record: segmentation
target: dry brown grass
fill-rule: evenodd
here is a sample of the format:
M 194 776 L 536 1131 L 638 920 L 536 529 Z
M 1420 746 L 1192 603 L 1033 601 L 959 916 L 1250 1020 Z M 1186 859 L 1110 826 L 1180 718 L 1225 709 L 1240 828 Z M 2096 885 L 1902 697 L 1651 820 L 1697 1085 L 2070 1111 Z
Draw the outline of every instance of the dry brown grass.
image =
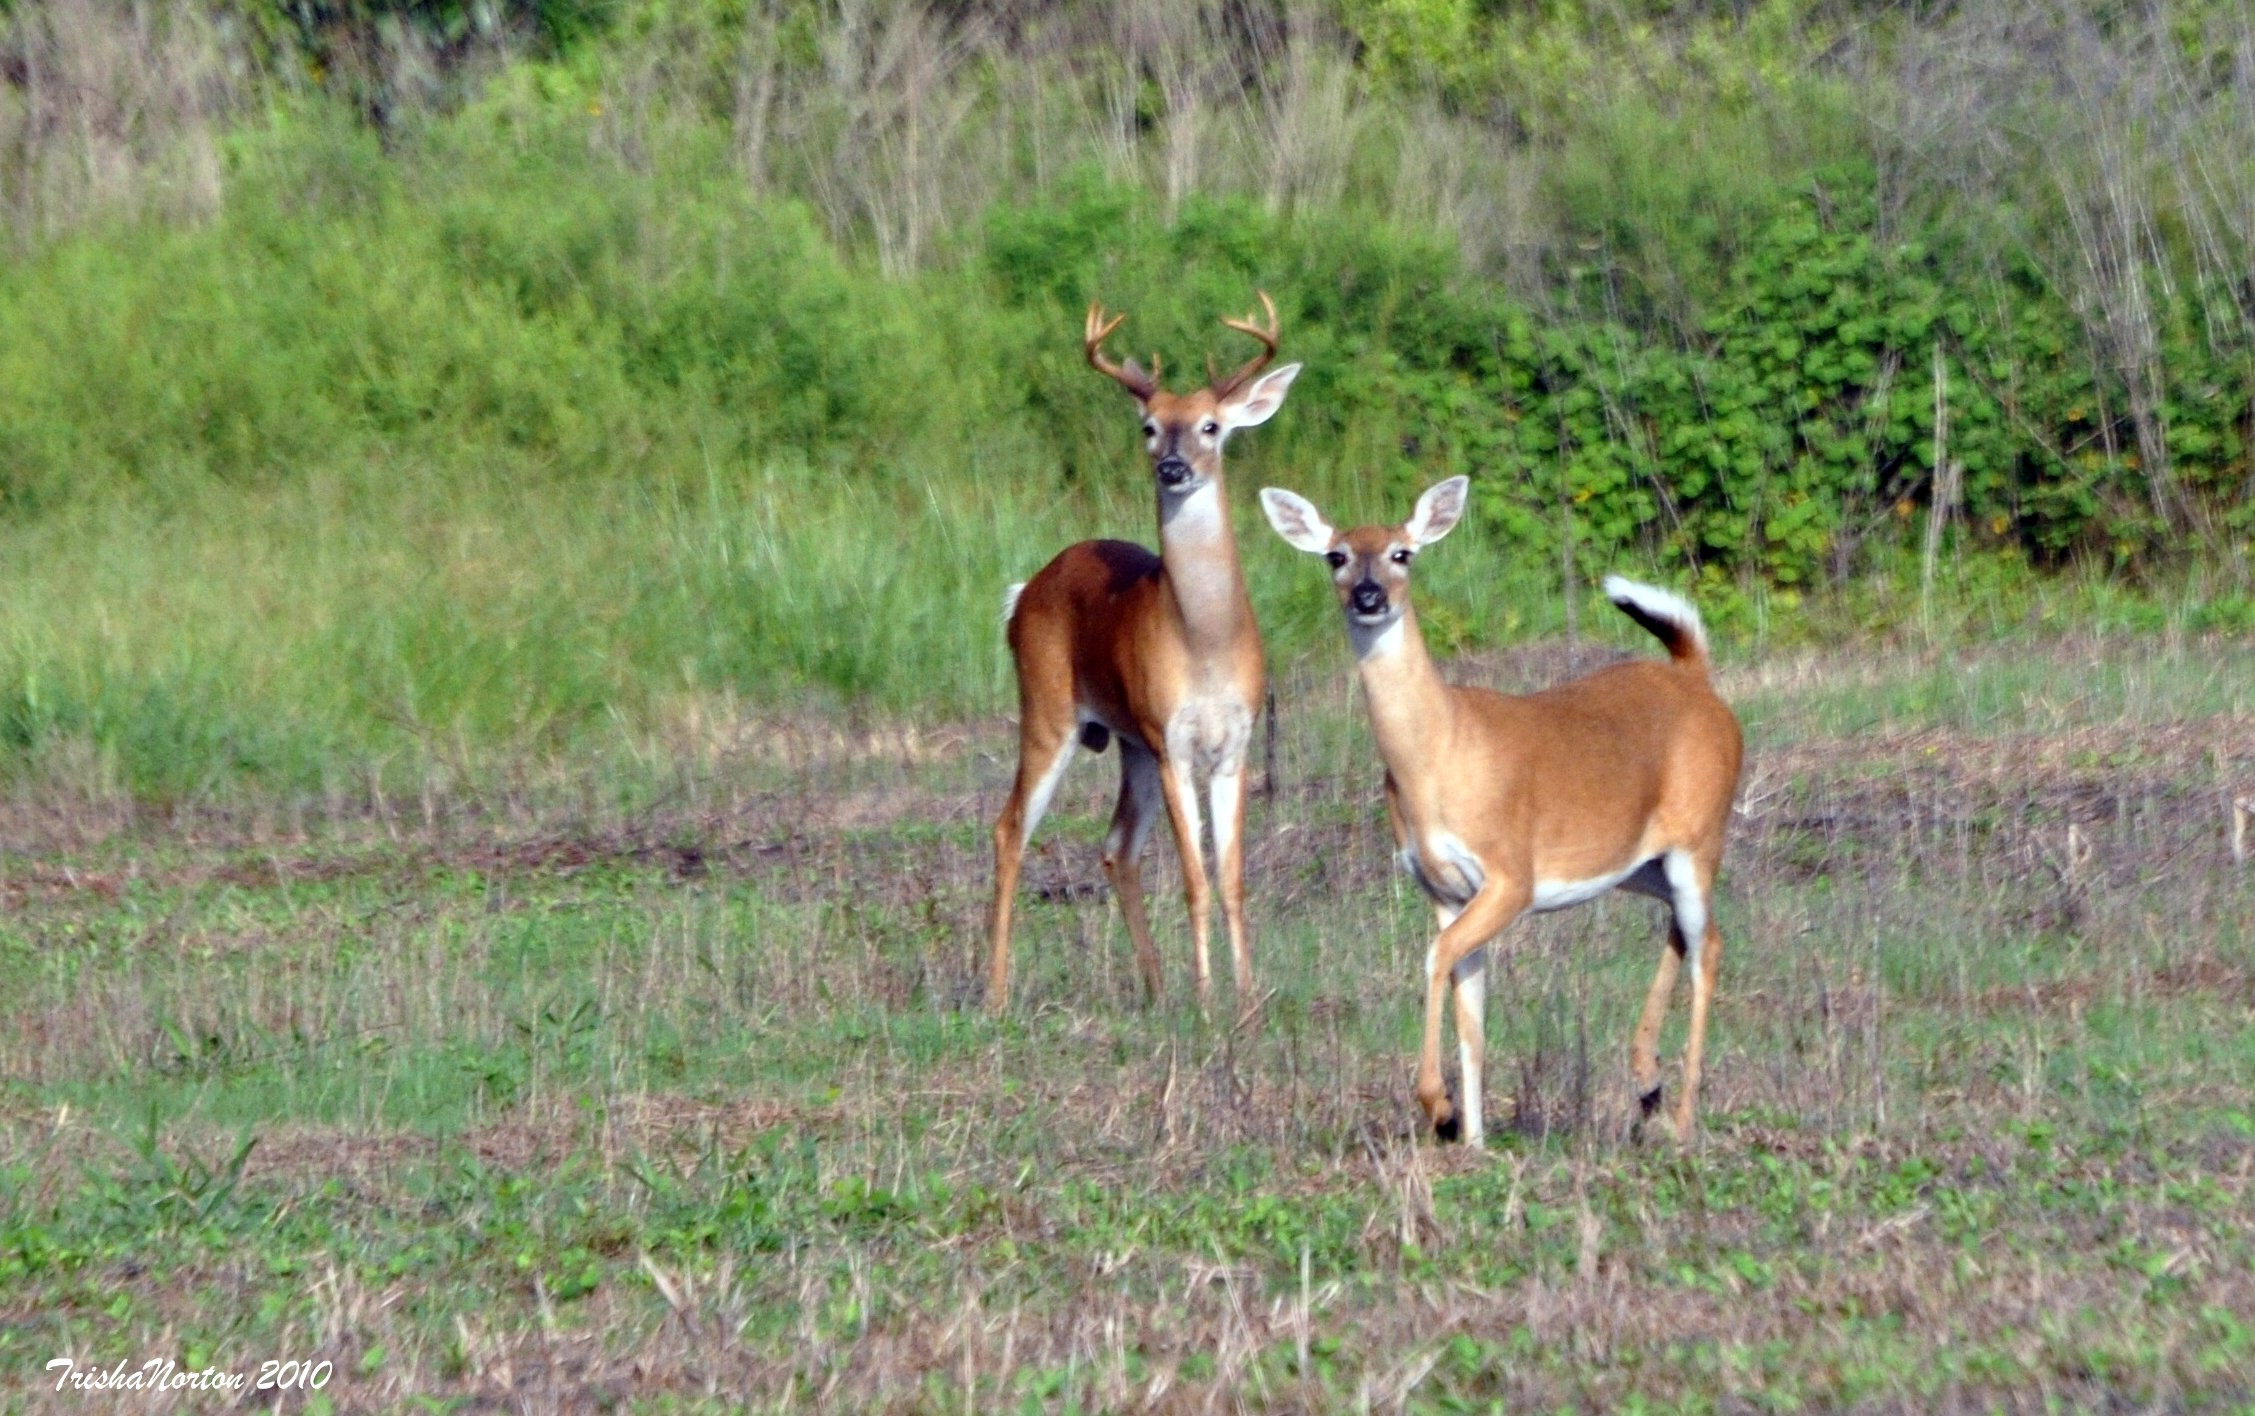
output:
M 20 239 L 75 227 L 99 217 L 193 220 L 214 213 L 221 195 L 220 125 L 235 101 L 241 58 L 226 53 L 214 16 L 200 5 L 149 3 L 145 0 L 48 0 L 12 8 L 0 23 L 0 208 Z

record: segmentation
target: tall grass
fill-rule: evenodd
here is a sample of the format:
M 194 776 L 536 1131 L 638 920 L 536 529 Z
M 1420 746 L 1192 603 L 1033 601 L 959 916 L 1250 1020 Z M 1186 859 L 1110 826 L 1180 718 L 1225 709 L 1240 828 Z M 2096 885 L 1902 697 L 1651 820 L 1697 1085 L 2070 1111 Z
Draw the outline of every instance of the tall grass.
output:
M 143 0 L 50 0 L 0 11 L 0 171 L 0 216 L 20 243 L 103 219 L 152 217 L 176 221 L 204 219 L 217 210 L 221 195 L 223 126 L 245 87 L 226 42 L 224 19 L 209 6 L 156 4 Z
M 711 468 L 702 482 L 653 488 L 608 484 L 564 492 L 422 475 L 412 466 L 360 487 L 334 472 L 270 488 L 213 490 L 171 514 L 110 500 L 82 504 L 7 537 L 14 574 L 0 609 L 0 674 L 12 688 L 0 710 L 14 775 L 78 774 L 64 785 L 164 799 L 205 797 L 247 778 L 291 794 L 359 787 L 354 774 L 391 762 L 412 781 L 488 753 L 539 761 L 577 750 L 623 757 L 650 742 L 681 752 L 708 747 L 688 735 L 731 732 L 736 709 L 829 696 L 902 712 L 993 707 L 1007 669 L 994 619 L 998 592 L 1074 534 L 1067 519 L 998 485 L 967 498 L 903 479 L 875 484 L 823 477 L 803 463 Z
M 931 719 L 1001 710 L 1013 697 L 996 611 L 1002 585 L 1025 577 L 1069 541 L 1097 533 L 1150 539 L 1139 477 L 1059 503 L 1029 493 L 1022 467 L 933 468 L 864 481 L 789 461 L 708 466 L 698 480 L 556 488 L 449 476 L 413 466 L 324 472 L 272 487 L 218 488 L 175 510 L 109 498 L 81 502 L 0 537 L 13 574 L 0 601 L 0 722 L 11 778 L 85 794 L 186 802 L 228 797 L 245 784 L 287 795 L 358 798 L 369 780 L 476 788 L 502 766 L 690 761 L 740 748 L 776 706 L 862 704 L 890 716 Z M 1431 571 L 1427 617 L 1445 648 L 1553 622 L 1541 605 L 1549 567 L 1514 568 L 1472 541 Z M 1274 656 L 1333 649 L 1335 609 L 1305 564 L 1261 530 L 1247 490 L 1238 499 L 1249 567 Z

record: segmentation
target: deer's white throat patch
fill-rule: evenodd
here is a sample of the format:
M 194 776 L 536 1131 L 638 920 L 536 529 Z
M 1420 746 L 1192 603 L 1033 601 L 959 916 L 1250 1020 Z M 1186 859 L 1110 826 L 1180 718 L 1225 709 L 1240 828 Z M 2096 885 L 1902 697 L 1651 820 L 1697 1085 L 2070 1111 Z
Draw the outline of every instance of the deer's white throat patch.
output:
M 1363 625 L 1350 617 L 1346 622 L 1350 646 L 1358 660 L 1382 659 L 1391 657 L 1401 649 L 1404 637 L 1402 616 L 1395 614 L 1380 626 Z
M 1162 491 L 1162 540 L 1209 540 L 1224 531 L 1220 492 L 1215 482 L 1207 480 L 1186 493 L 1176 495 Z

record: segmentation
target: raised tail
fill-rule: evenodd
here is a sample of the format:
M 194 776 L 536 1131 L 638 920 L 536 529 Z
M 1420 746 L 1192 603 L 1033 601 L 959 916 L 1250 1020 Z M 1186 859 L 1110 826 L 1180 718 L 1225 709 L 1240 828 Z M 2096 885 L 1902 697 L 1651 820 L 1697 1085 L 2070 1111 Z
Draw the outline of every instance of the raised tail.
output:
M 1694 606 L 1680 595 L 1615 575 L 1607 577 L 1602 586 L 1610 601 L 1662 642 L 1677 662 L 1708 666 L 1708 646 L 1701 618 Z
M 1015 582 L 1005 587 L 1001 603 L 1000 622 L 1006 629 L 1013 619 L 1021 596 L 1026 587 L 1027 582 Z

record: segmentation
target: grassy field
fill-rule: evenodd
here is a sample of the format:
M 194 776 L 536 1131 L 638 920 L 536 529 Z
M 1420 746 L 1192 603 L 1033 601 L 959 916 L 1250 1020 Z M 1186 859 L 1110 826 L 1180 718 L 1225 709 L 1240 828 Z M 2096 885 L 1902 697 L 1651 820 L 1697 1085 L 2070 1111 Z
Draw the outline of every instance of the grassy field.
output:
M 908 725 L 743 711 L 657 790 L 623 798 L 584 781 L 387 797 L 312 816 L 280 799 L 153 810 L 106 797 L 18 791 L 0 819 L 0 1387 L 9 1410 L 107 1410 L 116 1397 L 58 1388 L 50 1359 L 257 1373 L 266 1361 L 329 1362 L 322 1390 L 284 1394 L 282 1410 L 767 1410 L 2220 1409 L 2255 1408 L 2255 874 L 2229 858 L 2229 795 L 2255 788 L 2255 648 L 2150 635 L 1884 657 L 1844 650 L 1728 667 L 1752 749 L 1721 900 L 1726 950 L 1700 1140 L 1691 1149 L 1630 1137 L 1626 1040 L 1662 931 L 1655 907 L 1622 896 L 1527 928 L 1491 987 L 1492 1150 L 1474 1155 L 1419 1138 L 1408 1088 L 1427 912 L 1388 871 L 1375 764 L 1340 652 L 1283 681 L 1276 774 L 1255 805 L 1249 877 L 1264 1006 L 1251 1024 L 1196 1016 L 1169 864 L 1152 869 L 1173 997 L 1147 1012 L 1095 858 L 1113 766 L 1077 768 L 1027 870 L 1016 1009 L 997 1023 L 978 1010 L 989 822 L 1011 762 L 1005 721 Z M 1612 651 L 1547 642 L 1455 666 L 1506 689 L 1551 681 Z M 263 1409 L 274 1401 L 188 1391 L 147 1409 Z

